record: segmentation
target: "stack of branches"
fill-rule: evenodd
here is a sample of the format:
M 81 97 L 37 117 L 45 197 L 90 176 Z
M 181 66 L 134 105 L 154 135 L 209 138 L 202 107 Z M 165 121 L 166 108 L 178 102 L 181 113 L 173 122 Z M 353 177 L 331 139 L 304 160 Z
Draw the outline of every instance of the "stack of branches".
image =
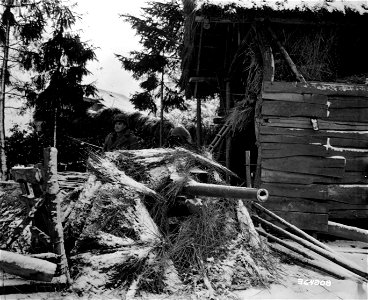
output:
M 208 183 L 224 184 L 220 175 L 233 173 L 206 156 L 193 153 L 185 149 L 176 149 L 122 150 L 107 153 L 104 157 L 92 153 L 89 160 L 89 177 L 65 225 L 66 247 L 71 257 L 74 288 L 82 293 L 95 293 L 102 294 L 107 290 L 125 291 L 126 297 L 133 295 L 138 291 L 158 293 L 167 292 L 196 292 L 205 295 L 227 294 L 232 289 L 261 285 L 266 286 L 276 278 L 276 259 L 254 229 L 246 207 L 241 200 L 206 197 L 200 199 L 193 197 L 183 198 L 183 188 L 194 176 L 191 170 L 198 167 L 208 174 Z
M 14 182 L 14 184 L 9 184 L 1 187 L 0 194 L 0 244 L 2 248 L 12 236 L 14 231 L 17 227 L 27 215 L 31 208 L 28 199 L 21 197 L 22 192 L 18 183 Z M 18 252 L 23 253 L 28 251 L 31 245 L 30 236 L 30 227 L 28 225 L 16 241 L 8 250 L 10 250 Z

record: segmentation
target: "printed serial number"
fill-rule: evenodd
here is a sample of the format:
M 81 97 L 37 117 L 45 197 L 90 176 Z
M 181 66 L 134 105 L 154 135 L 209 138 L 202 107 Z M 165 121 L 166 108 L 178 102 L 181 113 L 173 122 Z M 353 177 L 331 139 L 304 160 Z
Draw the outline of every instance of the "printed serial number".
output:
M 314 285 L 327 286 L 331 286 L 331 282 L 330 280 L 326 280 L 310 279 L 298 279 L 298 284 L 301 285 Z

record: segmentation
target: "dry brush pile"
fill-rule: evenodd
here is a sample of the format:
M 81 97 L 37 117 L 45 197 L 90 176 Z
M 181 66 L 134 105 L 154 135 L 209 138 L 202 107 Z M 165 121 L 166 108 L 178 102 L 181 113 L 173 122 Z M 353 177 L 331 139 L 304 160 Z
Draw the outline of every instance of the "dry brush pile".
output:
M 124 150 L 108 153 L 104 156 L 92 154 L 89 159 L 88 166 L 90 175 L 73 206 L 73 210 L 66 219 L 64 228 L 67 254 L 70 258 L 71 274 L 73 278 L 73 288 L 81 293 L 102 293 L 106 291 L 122 291 L 127 298 L 139 292 L 164 293 L 196 292 L 200 297 L 226 294 L 233 289 L 244 289 L 251 286 L 266 285 L 276 280 L 276 261 L 266 244 L 254 229 L 246 207 L 241 200 L 219 198 L 183 196 L 183 188 L 187 182 L 196 179 L 191 170 L 199 168 L 207 173 L 207 183 L 225 184 L 220 175 L 229 175 L 229 171 L 212 160 L 181 148 L 126 151 Z

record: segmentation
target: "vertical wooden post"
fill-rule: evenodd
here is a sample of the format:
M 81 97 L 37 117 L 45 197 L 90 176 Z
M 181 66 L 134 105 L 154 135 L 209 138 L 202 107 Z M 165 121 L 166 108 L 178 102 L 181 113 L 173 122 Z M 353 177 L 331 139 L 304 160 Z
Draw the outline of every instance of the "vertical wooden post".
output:
M 201 101 L 200 96 L 199 98 L 197 94 L 198 92 L 198 83 L 196 80 L 195 84 L 194 93 L 194 98 L 197 99 L 197 104 L 196 111 L 197 109 L 196 115 L 197 121 L 196 136 L 197 146 L 201 148 L 202 142 L 202 127 L 201 106 Z M 198 54 L 197 59 L 196 76 L 200 75 L 199 74 L 200 66 L 201 53 L 202 45 L 203 29 L 203 25 L 204 24 L 200 23 L 201 28 L 200 31 L 200 36 Z
M 274 82 L 274 75 L 275 67 L 273 54 L 272 49 L 267 40 L 265 36 L 264 28 L 257 23 L 257 27 L 251 27 L 255 33 L 259 48 L 262 55 L 263 69 L 263 82 L 268 81 Z M 262 147 L 260 139 L 260 128 L 263 121 L 262 114 L 262 92 L 258 97 L 255 108 L 255 128 L 256 144 L 258 149 L 257 162 L 257 166 L 254 181 L 254 187 L 259 187 L 261 184 L 261 174 L 262 152 Z
M 226 166 L 229 170 L 231 166 L 231 137 L 232 136 L 228 135 L 226 137 L 226 157 L 225 155 Z M 226 115 L 230 115 L 229 114 L 231 107 L 231 90 L 230 79 L 227 79 L 226 84 Z M 231 177 L 228 177 L 228 181 L 230 178 Z
M 60 260 L 58 265 L 61 273 L 66 276 L 67 283 L 70 284 L 71 281 L 69 272 L 67 259 L 64 246 L 63 227 L 62 229 L 61 219 L 60 196 L 59 190 L 57 170 L 57 149 L 53 147 L 49 147 L 44 149 L 44 160 L 45 180 L 46 202 L 48 203 L 48 207 L 50 207 L 50 213 L 52 225 L 50 232 L 51 237 L 53 244 L 54 253 L 60 256 Z
M 245 151 L 245 159 L 246 175 L 246 186 L 248 187 L 252 187 L 252 181 L 250 167 L 250 151 Z

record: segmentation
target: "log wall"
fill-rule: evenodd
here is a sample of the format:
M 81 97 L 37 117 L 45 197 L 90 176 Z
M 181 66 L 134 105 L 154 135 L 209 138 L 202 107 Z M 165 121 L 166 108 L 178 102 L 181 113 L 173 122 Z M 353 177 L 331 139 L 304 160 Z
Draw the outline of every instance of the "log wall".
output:
M 357 85 L 322 83 L 308 83 L 264 82 L 261 104 L 261 119 L 258 123 L 258 137 L 261 187 L 268 189 L 270 196 L 266 206 L 292 223 L 304 229 L 327 231 L 327 219 L 351 219 L 368 217 L 368 85 Z M 311 118 L 317 120 L 318 131 L 313 128 Z

